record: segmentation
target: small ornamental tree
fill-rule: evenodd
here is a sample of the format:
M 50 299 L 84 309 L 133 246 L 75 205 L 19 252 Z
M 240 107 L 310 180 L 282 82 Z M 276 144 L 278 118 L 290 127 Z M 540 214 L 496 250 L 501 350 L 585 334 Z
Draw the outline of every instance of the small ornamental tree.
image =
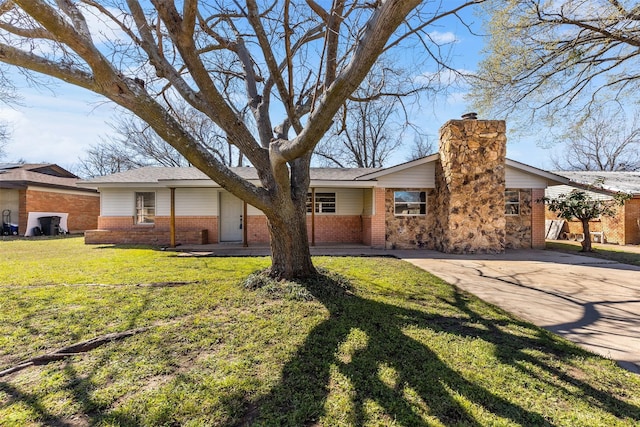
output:
M 622 206 L 631 196 L 625 193 L 616 193 L 613 197 L 613 199 L 603 200 L 594 199 L 587 191 L 576 189 L 567 194 L 561 194 L 556 198 L 551 198 L 545 197 L 542 199 L 551 211 L 555 213 L 561 218 L 568 220 L 577 219 L 581 221 L 584 236 L 581 252 L 593 252 L 590 237 L 589 221 L 597 218 L 603 216 L 611 217 L 615 215 L 617 206 Z

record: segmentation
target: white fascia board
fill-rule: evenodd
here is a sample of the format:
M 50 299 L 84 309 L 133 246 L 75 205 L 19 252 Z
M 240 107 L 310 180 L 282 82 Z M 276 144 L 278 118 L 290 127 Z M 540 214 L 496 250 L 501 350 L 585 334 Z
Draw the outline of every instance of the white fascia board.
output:
M 160 184 L 156 182 L 135 182 L 131 183 L 125 182 L 106 182 L 102 183 L 82 184 L 81 186 L 85 188 L 91 188 L 99 190 L 102 188 L 167 188 L 167 186 Z
M 333 187 L 340 188 L 373 188 L 378 186 L 378 181 L 352 181 L 330 180 L 311 180 L 309 187 L 322 187 L 329 188 Z
M 505 162 L 506 166 L 508 166 L 543 178 L 547 180 L 547 185 L 565 185 L 569 184 L 570 180 L 568 178 L 528 165 L 507 158 Z
M 417 166 L 435 161 L 439 158 L 439 154 L 436 153 L 431 155 L 414 160 L 394 166 L 361 176 L 356 178 L 358 181 L 375 179 L 386 175 L 407 169 Z

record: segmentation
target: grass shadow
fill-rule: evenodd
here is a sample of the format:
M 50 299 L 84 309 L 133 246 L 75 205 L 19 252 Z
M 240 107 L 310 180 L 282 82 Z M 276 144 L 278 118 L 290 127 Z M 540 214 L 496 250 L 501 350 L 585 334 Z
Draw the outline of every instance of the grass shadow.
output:
M 516 396 L 500 395 L 479 381 L 473 380 L 446 360 L 446 356 L 432 347 L 427 336 L 438 337 L 447 336 L 454 340 L 480 340 L 495 347 L 495 359 L 532 378 L 552 382 L 549 378 L 568 377 L 551 364 L 533 356 L 532 352 L 542 347 L 561 357 L 588 355 L 584 351 L 553 337 L 550 333 L 523 322 L 516 326 L 539 331 L 535 336 L 505 332 L 504 326 L 520 323 L 510 318 L 489 320 L 474 311 L 466 295 L 456 291 L 454 301 L 447 301 L 459 315 L 443 316 L 381 302 L 356 295 L 340 278 L 325 276 L 303 284 L 330 312 L 328 319 L 316 326 L 296 353 L 284 366 L 279 384 L 252 406 L 247 416 L 237 425 L 284 425 L 291 426 L 318 425 L 323 418 L 340 414 L 344 425 L 362 425 L 367 424 L 427 426 L 434 424 L 476 426 L 484 425 L 477 417 L 478 412 L 491 412 L 493 418 L 507 423 L 542 426 L 554 424 L 539 410 L 529 407 Z M 569 378 L 571 387 L 576 387 L 596 405 L 615 416 L 640 422 L 640 409 L 595 388 L 577 378 Z M 348 398 L 333 402 L 332 390 L 341 389 Z M 427 331 L 426 335 L 414 334 L 410 331 Z

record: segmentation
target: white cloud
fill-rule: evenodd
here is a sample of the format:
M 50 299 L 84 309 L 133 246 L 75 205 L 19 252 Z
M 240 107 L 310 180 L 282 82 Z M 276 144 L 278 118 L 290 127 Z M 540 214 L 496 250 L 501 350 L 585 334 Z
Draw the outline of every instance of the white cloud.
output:
M 433 31 L 428 34 L 431 40 L 438 44 L 448 44 L 460 42 L 456 35 L 452 32 L 445 32 Z
M 112 118 L 113 108 L 109 105 L 95 104 L 96 98 L 87 92 L 72 88 L 65 88 L 61 96 L 42 94 L 30 89 L 22 90 L 24 106 L 0 109 L 0 119 L 7 121 L 11 130 L 9 142 L 5 149 L 6 155 L 3 160 L 12 161 L 23 159 L 29 162 L 45 162 L 56 163 L 64 167 L 69 167 L 78 161 L 78 157 L 83 156 L 89 146 L 99 143 L 101 138 L 113 131 L 105 122 Z

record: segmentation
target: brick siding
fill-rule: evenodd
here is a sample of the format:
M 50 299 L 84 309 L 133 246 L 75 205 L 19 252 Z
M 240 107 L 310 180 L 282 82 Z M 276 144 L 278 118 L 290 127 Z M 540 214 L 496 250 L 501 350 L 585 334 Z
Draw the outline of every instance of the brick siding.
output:
M 361 243 L 363 239 L 364 218 L 358 215 L 349 216 L 337 215 L 315 215 L 315 243 Z M 311 241 L 311 216 L 307 217 L 307 229 L 309 236 L 309 241 Z
M 364 241 L 365 244 L 369 244 L 371 247 L 378 248 L 384 248 L 386 239 L 386 222 L 385 199 L 385 188 L 375 188 L 373 200 L 375 212 L 373 216 L 368 217 L 367 226 L 365 227 L 370 235 L 370 241 Z
M 270 239 L 266 216 L 262 215 L 248 215 L 246 220 L 247 232 L 247 236 L 248 244 L 256 244 L 269 243 Z
M 623 245 L 630 244 L 640 244 L 640 226 L 637 219 L 640 218 L 640 198 L 635 198 L 627 201 L 623 207 L 616 207 L 616 214 L 612 217 L 603 217 L 589 222 L 589 227 L 591 232 L 604 232 L 605 242 Z M 563 238 L 562 233 L 573 234 L 581 234 L 583 231 L 581 222 L 576 220 L 565 221 L 561 234 Z M 558 219 L 557 215 L 545 208 L 546 219 Z
M 131 244 L 135 243 L 157 245 L 168 245 L 170 241 L 170 217 L 159 216 L 155 218 L 155 224 L 134 225 L 134 217 L 111 217 L 99 216 L 98 221 L 98 229 L 85 231 L 85 244 Z M 190 216 L 188 217 L 176 217 L 176 244 L 205 244 L 218 242 L 218 222 L 216 216 Z
M 625 244 L 640 244 L 640 197 L 637 197 L 629 200 L 625 203 Z
M 170 245 L 170 235 L 169 230 L 162 230 L 150 228 L 146 230 L 141 229 L 133 230 L 87 230 L 85 233 L 85 244 L 142 244 L 164 246 Z M 204 244 L 208 243 L 207 230 L 176 230 L 176 244 Z
M 544 203 L 539 201 L 544 197 L 545 193 L 544 189 L 532 189 L 532 207 L 531 212 L 532 234 L 531 247 L 535 249 L 545 249 L 545 244 L 546 229 L 545 224 L 545 208 Z
M 364 217 L 358 216 L 322 215 L 315 215 L 315 243 L 362 243 L 363 239 Z M 247 236 L 248 244 L 265 243 L 269 243 L 269 234 L 266 216 L 260 216 L 254 215 L 247 218 Z M 310 242 L 312 241 L 311 230 L 311 215 L 307 216 L 307 230 Z
M 19 192 L 19 229 L 21 234 L 26 233 L 27 221 L 29 212 L 55 212 L 68 213 L 67 226 L 70 232 L 74 233 L 94 229 L 98 226 L 98 217 L 100 210 L 100 200 L 98 194 L 92 195 L 93 194 L 84 195 L 77 193 L 65 193 L 58 191 L 43 191 L 29 188 Z

